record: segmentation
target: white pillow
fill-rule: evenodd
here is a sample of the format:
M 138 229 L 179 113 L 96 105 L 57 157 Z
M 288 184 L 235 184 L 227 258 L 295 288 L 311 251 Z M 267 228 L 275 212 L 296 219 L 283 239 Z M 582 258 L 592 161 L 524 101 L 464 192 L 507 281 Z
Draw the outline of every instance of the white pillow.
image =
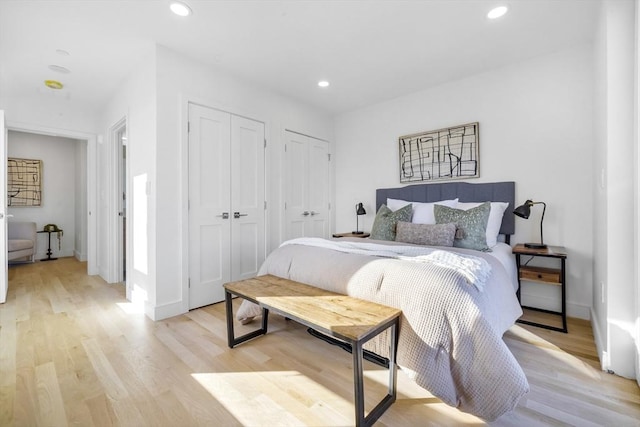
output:
M 387 204 L 386 202 L 387 207 L 393 211 L 395 211 L 411 203 L 410 201 L 403 200 L 399 199 L 395 199 L 387 198 Z
M 421 224 L 436 224 L 436 221 L 434 211 L 434 205 L 438 204 L 452 208 L 456 208 L 458 203 L 458 198 L 453 200 L 447 200 L 430 203 L 413 203 L 413 212 L 412 223 Z
M 505 211 L 509 204 L 505 202 L 491 202 L 491 208 L 486 229 L 486 236 L 487 246 L 490 248 L 497 244 L 497 239 L 501 225 L 503 216 Z M 477 203 L 459 202 L 456 208 L 463 210 L 467 210 L 481 205 L 483 203 Z
M 411 222 L 419 224 L 436 224 L 433 208 L 435 204 L 443 205 L 452 208 L 457 208 L 458 199 L 440 201 L 431 203 L 423 202 L 412 202 L 404 200 L 387 198 L 387 207 L 393 211 L 401 208 L 409 204 L 412 204 L 413 214 Z

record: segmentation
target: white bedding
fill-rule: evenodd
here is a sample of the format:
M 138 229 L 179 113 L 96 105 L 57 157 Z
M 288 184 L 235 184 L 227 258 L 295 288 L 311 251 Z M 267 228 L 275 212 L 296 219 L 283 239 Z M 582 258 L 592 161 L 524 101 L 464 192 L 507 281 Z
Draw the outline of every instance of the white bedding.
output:
M 416 262 L 401 258 L 398 254 L 416 251 L 417 246 L 396 243 L 342 238 L 339 243 L 345 246 L 359 248 L 366 253 L 366 245 L 376 244 L 372 249 L 395 254 L 392 258 L 344 252 L 321 246 L 331 246 L 338 241 L 312 246 L 301 241 L 288 243 L 271 253 L 261 268 L 259 274 L 271 274 L 337 292 L 399 308 L 403 311 L 400 332 L 397 361 L 401 369 L 420 386 L 425 388 L 448 404 L 488 420 L 493 420 L 514 407 L 522 395 L 528 391 L 528 383 L 521 368 L 502 340 L 502 335 L 522 313 L 515 295 L 517 282 L 509 245 L 501 244 L 490 253 L 454 248 L 438 248 L 452 251 L 456 256 L 480 258 L 489 266 L 489 276 L 481 290 L 470 282 L 468 277 L 445 265 L 424 261 Z M 366 344 L 366 348 L 383 356 L 388 356 L 388 337 L 382 335 Z M 239 320 L 254 317 L 260 314 L 259 307 L 244 301 L 237 314 Z
M 512 247 L 505 243 L 500 242 L 491 248 L 492 252 L 487 253 L 492 256 L 498 260 L 505 269 L 508 275 L 513 287 L 514 292 L 516 292 L 518 288 L 517 267 L 515 262 L 515 258 L 512 252 Z

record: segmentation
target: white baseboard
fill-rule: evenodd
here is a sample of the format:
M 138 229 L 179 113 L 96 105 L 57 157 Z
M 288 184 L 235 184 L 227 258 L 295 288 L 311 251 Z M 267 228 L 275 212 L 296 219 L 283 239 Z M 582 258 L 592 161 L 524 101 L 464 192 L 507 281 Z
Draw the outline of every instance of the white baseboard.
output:
M 602 332 L 599 327 L 599 323 L 597 315 L 595 311 L 591 308 L 591 324 L 594 337 L 594 341 L 596 346 L 597 353 L 600 359 L 601 369 L 605 371 L 610 368 L 610 364 L 608 354 L 606 348 L 605 336 Z
M 155 321 L 164 319 L 186 313 L 187 311 L 184 310 L 182 301 L 177 301 L 172 303 L 171 303 L 160 306 L 153 307 L 147 304 L 145 308 L 146 315 Z
M 555 311 L 560 311 L 560 304 L 558 300 L 549 298 L 542 296 L 523 293 L 522 298 L 524 305 Z M 567 302 L 566 310 L 568 317 L 572 317 L 587 320 L 591 319 L 592 310 L 590 306 L 585 306 L 570 302 Z
M 75 257 L 75 251 L 73 250 L 65 250 L 61 251 L 54 251 L 51 255 L 52 258 Z M 47 251 L 43 252 L 38 251 L 35 256 L 36 260 L 39 260 L 47 258 L 47 256 L 46 252 Z
M 79 251 L 75 250 L 74 252 L 74 256 L 78 261 L 83 262 L 87 261 L 87 258 L 85 254 Z

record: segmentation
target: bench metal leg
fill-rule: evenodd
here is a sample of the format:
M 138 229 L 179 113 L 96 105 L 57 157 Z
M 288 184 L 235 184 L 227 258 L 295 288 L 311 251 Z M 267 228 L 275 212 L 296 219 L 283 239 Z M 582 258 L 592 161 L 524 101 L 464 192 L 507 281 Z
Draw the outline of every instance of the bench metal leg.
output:
M 261 328 L 252 332 L 246 334 L 235 339 L 234 331 L 233 312 L 232 297 L 232 293 L 226 290 L 225 291 L 225 296 L 226 314 L 227 326 L 228 346 L 231 348 L 239 344 L 259 336 L 267 334 L 268 318 L 269 310 L 263 307 L 262 310 L 262 317 Z
M 352 346 L 354 382 L 354 395 L 355 417 L 355 426 L 365 426 L 364 405 L 364 392 L 363 369 L 363 351 L 361 342 L 355 342 Z
M 372 426 L 375 422 L 396 400 L 397 388 L 397 370 L 396 359 L 398 339 L 398 330 L 399 320 L 397 317 L 390 327 L 391 331 L 390 344 L 389 371 L 389 378 L 388 393 L 370 412 L 366 417 L 364 414 L 364 392 L 363 369 L 363 341 L 357 341 L 352 343 L 354 382 L 355 426 Z

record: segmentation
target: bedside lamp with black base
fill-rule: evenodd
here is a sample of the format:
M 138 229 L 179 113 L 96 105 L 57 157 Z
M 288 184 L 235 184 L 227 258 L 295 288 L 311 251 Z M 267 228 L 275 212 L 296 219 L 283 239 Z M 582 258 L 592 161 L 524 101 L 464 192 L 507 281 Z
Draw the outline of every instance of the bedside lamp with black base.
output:
M 354 234 L 363 234 L 363 231 L 359 231 L 359 228 L 358 219 L 360 215 L 364 215 L 367 213 L 366 212 L 361 201 L 360 203 L 356 204 L 356 231 L 351 232 Z
M 521 218 L 528 219 L 530 215 L 530 210 L 531 206 L 538 204 L 543 204 L 543 211 L 540 224 L 541 243 L 525 243 L 524 246 L 531 249 L 544 249 L 548 246 L 544 244 L 543 235 L 543 222 L 544 216 L 546 209 L 546 204 L 543 202 L 534 202 L 531 200 L 526 200 L 524 204 L 516 208 L 513 213 Z

